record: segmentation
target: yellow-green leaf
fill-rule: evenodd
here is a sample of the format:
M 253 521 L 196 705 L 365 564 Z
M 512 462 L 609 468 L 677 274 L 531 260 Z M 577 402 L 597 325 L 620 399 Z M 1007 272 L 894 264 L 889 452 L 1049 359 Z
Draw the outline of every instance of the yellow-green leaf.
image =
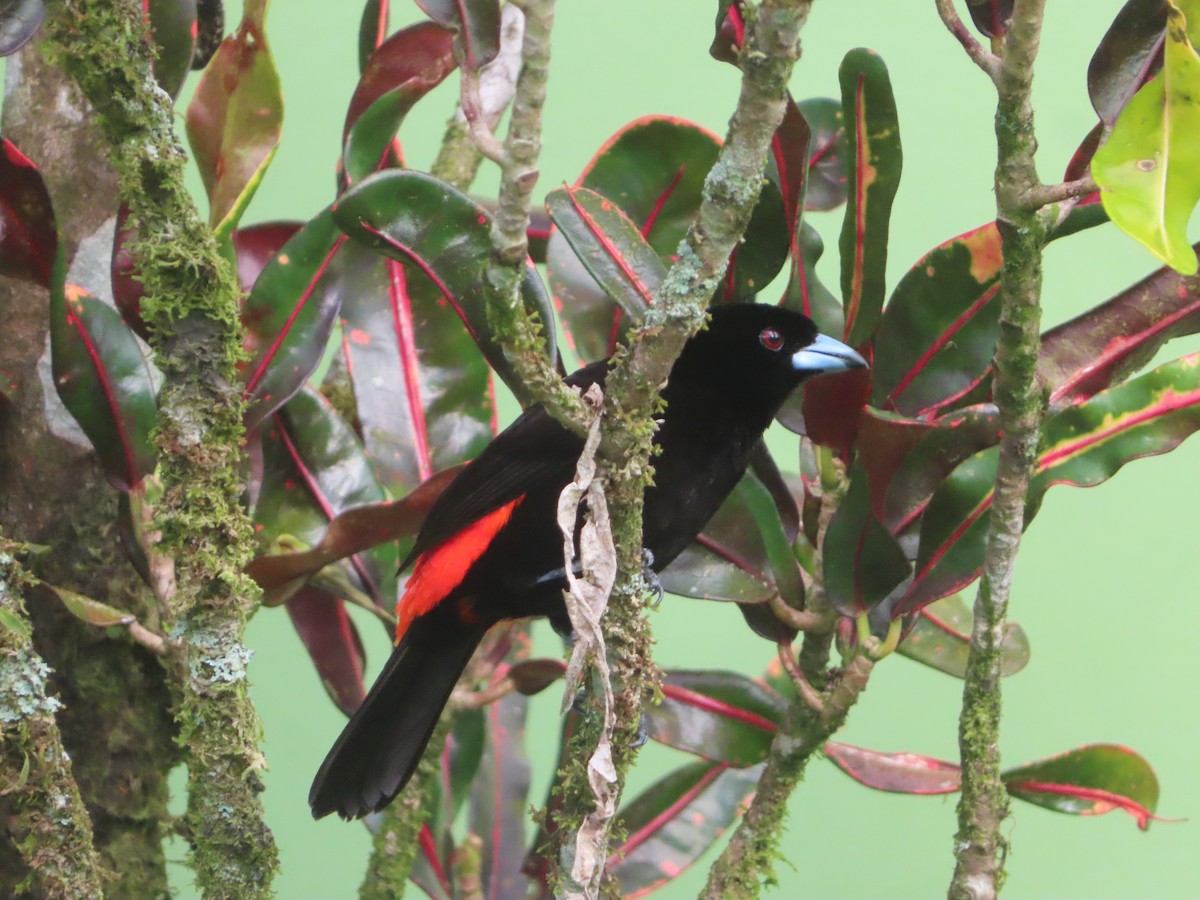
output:
M 81 594 L 46 583 L 46 587 L 53 591 L 71 614 L 85 623 L 98 627 L 121 626 L 127 625 L 134 621 L 136 617 L 127 611 L 120 610 Z
M 1185 11 L 1200 19 L 1200 0 L 1168 0 L 1168 23 L 1162 72 L 1138 91 L 1116 121 L 1108 142 L 1097 152 L 1092 164 L 1092 174 L 1100 188 L 1103 205 L 1111 220 L 1167 264 L 1185 275 L 1197 272 L 1197 258 L 1187 238 L 1188 219 L 1200 198 L 1200 69 L 1200 59 L 1189 38 Z

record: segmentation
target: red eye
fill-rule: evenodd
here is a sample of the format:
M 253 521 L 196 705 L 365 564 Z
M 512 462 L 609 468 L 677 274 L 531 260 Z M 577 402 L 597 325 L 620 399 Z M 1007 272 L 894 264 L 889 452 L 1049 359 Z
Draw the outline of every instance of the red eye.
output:
M 767 349 L 773 351 L 777 351 L 781 349 L 784 343 L 782 335 L 776 330 L 772 328 L 766 328 L 761 331 L 759 337 L 760 343 Z

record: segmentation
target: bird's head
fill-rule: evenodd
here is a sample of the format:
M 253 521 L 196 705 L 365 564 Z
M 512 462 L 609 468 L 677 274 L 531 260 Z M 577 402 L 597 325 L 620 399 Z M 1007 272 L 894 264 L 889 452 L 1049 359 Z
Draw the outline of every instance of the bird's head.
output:
M 867 363 L 861 355 L 843 343 L 820 333 L 811 319 L 793 311 L 767 304 L 748 303 L 724 305 L 711 310 L 708 326 L 689 341 L 672 371 L 671 381 L 681 374 L 691 384 L 704 384 L 713 390 L 728 391 L 741 398 L 753 397 L 775 410 L 800 383 L 813 376 L 866 367 Z

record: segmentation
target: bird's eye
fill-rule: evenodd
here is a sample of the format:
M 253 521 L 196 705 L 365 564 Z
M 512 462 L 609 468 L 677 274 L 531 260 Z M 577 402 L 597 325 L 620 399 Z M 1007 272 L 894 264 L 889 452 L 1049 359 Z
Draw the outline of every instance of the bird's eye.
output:
M 760 343 L 767 349 L 771 351 L 777 351 L 782 348 L 784 341 L 780 332 L 772 328 L 766 328 L 761 331 L 759 337 Z

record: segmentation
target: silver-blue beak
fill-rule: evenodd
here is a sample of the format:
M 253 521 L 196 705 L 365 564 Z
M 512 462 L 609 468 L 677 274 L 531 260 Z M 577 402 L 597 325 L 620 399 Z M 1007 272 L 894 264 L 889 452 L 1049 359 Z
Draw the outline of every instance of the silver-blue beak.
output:
M 809 345 L 792 355 L 792 366 L 797 371 L 812 375 L 842 371 L 857 368 L 865 368 L 868 364 L 862 356 L 846 344 L 822 334 L 818 334 L 815 340 Z

